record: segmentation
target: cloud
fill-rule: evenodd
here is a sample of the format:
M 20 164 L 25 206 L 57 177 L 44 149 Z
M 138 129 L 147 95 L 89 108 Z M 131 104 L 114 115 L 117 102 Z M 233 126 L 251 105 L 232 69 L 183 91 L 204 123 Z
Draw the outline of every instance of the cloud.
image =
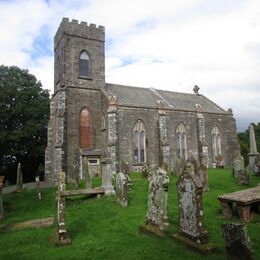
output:
M 216 1 L 194 0 L 141 0 L 122 1 L 118 0 L 79 0 L 75 1 L 65 0 L 15 0 L 11 1 L 0 1 L 0 32 L 2 36 L 0 43 L 0 64 L 15 65 L 27 68 L 41 80 L 45 88 L 53 90 L 53 38 L 62 17 L 67 17 L 99 24 L 106 26 L 106 81 L 128 85 L 133 85 L 185 92 L 191 92 L 195 83 L 201 87 L 201 92 L 225 108 L 232 107 L 241 131 L 248 121 L 259 122 L 259 93 L 258 89 L 260 82 L 258 69 L 260 64 L 260 4 L 259 0 L 245 1 L 240 0 L 234 1 L 230 0 L 220 3 Z

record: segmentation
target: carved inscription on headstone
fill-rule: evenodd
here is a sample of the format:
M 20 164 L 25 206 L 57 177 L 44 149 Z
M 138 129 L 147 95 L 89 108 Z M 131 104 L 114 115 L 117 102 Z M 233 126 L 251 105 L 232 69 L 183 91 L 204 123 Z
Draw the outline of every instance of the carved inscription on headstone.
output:
M 177 182 L 177 190 L 179 202 L 179 224 L 180 222 L 179 233 L 184 236 L 185 236 L 199 244 L 206 244 L 208 241 L 208 233 L 204 227 L 204 220 L 203 216 L 204 214 L 202 200 L 202 184 L 198 180 L 193 170 L 195 166 L 188 161 L 185 165 L 184 169 Z
M 128 190 L 127 179 L 125 175 L 121 172 L 120 171 L 117 175 L 116 173 L 116 193 L 117 199 L 120 205 L 124 206 L 124 207 L 128 205 Z

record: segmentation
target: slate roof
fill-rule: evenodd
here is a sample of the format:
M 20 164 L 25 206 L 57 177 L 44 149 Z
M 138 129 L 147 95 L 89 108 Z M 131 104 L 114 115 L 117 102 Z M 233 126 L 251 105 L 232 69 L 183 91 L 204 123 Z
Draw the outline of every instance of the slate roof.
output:
M 160 100 L 164 101 L 164 103 L 167 109 L 178 110 L 182 110 L 195 111 L 195 104 L 200 104 L 203 112 L 214 113 L 228 113 L 212 101 L 200 94 L 199 95 L 187 93 L 174 92 L 155 89 L 147 88 L 142 88 L 122 85 L 112 84 L 106 84 L 105 88 L 105 92 L 109 95 L 116 96 L 118 101 L 118 105 L 136 107 L 142 107 L 157 108 L 157 101 Z

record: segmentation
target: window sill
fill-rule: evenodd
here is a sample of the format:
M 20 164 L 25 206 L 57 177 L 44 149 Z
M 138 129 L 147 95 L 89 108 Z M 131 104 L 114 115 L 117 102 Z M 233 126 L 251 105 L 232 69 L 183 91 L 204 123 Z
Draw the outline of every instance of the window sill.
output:
M 80 76 L 77 78 L 87 80 L 92 80 L 92 78 L 90 77 Z

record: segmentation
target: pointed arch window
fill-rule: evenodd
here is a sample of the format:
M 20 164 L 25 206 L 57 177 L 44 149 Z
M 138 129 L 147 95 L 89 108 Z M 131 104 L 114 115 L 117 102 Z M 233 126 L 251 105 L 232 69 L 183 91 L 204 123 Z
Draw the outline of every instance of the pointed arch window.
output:
M 86 51 L 82 51 L 80 55 L 79 62 L 79 76 L 82 77 L 89 77 L 90 68 L 89 67 L 89 59 L 90 61 L 88 53 Z
M 80 148 L 91 148 L 92 144 L 92 136 L 91 117 L 88 109 L 87 108 L 83 108 L 81 111 L 80 116 Z
M 142 163 L 146 162 L 146 137 L 144 124 L 142 120 L 138 120 L 135 125 L 133 131 L 133 137 L 134 155 L 134 162 L 137 163 Z
M 213 155 L 213 159 L 214 159 L 219 155 L 221 155 L 221 140 L 219 128 L 215 125 L 212 129 L 212 145 Z
M 177 128 L 176 131 L 177 153 L 178 157 L 186 160 L 187 158 L 187 146 L 186 135 L 186 131 L 183 123 L 180 123 Z

